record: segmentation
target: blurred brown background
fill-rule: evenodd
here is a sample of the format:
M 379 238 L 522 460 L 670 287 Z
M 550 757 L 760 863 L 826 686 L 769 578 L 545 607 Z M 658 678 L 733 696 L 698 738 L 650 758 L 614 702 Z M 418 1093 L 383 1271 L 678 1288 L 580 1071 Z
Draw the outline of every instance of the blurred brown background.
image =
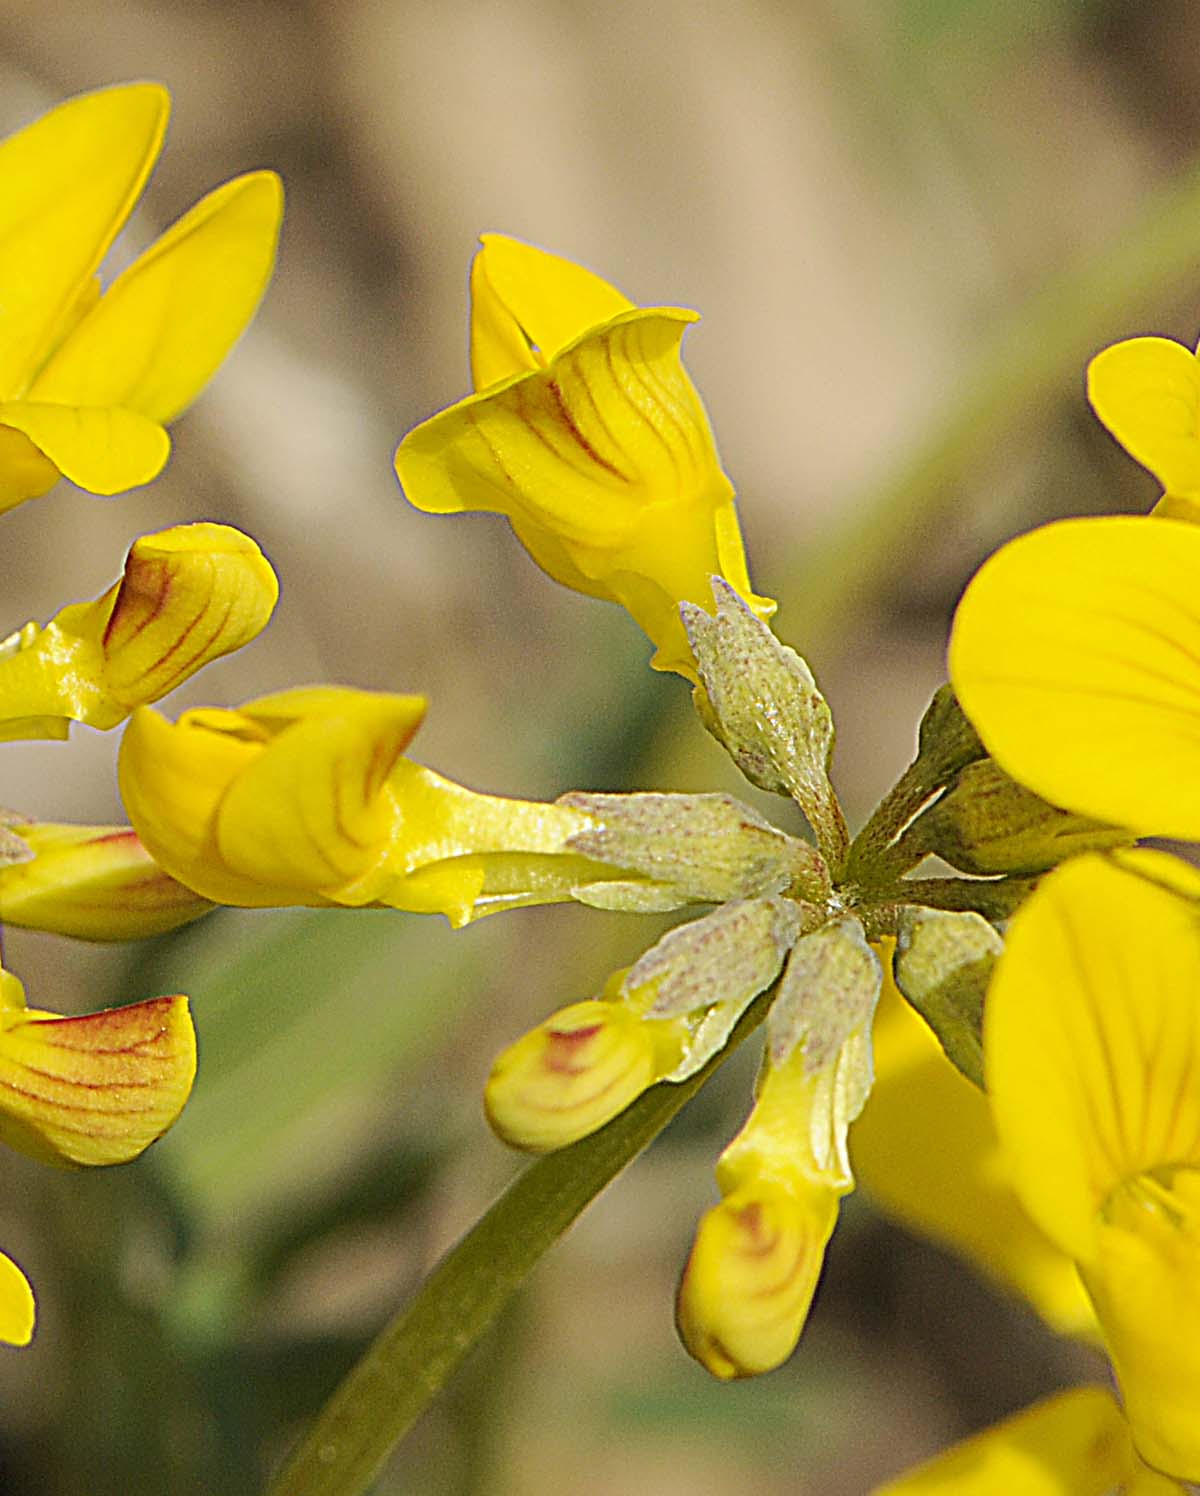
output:
M 222 519 L 252 531 L 282 574 L 284 601 L 266 638 L 207 671 L 168 704 L 232 703 L 291 682 L 333 680 L 430 694 L 416 756 L 474 787 L 546 799 L 576 786 L 744 789 L 689 716 L 685 687 L 646 670 L 647 644 L 619 612 L 563 592 L 534 569 L 498 519 L 431 519 L 405 507 L 390 465 L 407 427 L 466 392 L 466 272 L 479 230 L 502 229 L 587 263 L 639 301 L 700 308 L 686 351 L 738 489 L 756 586 L 781 598 L 778 629 L 815 664 L 839 722 L 838 785 L 859 821 L 907 761 L 921 709 L 941 679 L 949 611 L 971 568 L 1004 537 L 1055 514 L 1149 507 L 1155 484 L 1112 446 L 1087 413 L 1080 379 L 1086 356 L 1114 338 L 1154 330 L 1192 340 L 1200 323 L 1200 196 L 1193 165 L 1200 125 L 1200 12 L 1184 0 L 773 0 L 697 1 L 405 0 L 14 3 L 0 2 L 0 128 L 13 129 L 68 93 L 140 76 L 164 80 L 176 100 L 166 151 L 120 252 L 130 254 L 222 178 L 259 165 L 283 172 L 289 207 L 277 278 L 252 332 L 175 435 L 175 456 L 160 483 L 114 502 L 59 489 L 4 518 L 7 629 L 109 585 L 133 536 L 182 519 Z M 139 1164 L 103 1175 L 52 1177 L 11 1156 L 0 1163 L 2 1240 L 36 1280 L 44 1307 L 36 1347 L 1 1360 L 0 1489 L 26 1493 L 251 1493 L 372 1331 L 515 1168 L 480 1119 L 477 1095 L 494 1049 L 640 952 L 659 929 L 653 922 L 561 908 L 513 915 L 457 934 L 403 915 L 220 915 L 178 938 L 131 951 L 98 951 L 11 932 L 6 957 L 39 1005 L 71 1010 L 180 988 L 193 994 L 203 1055 L 196 1095 L 178 1128 Z M 710 1165 L 746 1107 L 752 1062 L 740 1058 L 575 1229 L 395 1462 L 380 1492 L 581 1496 L 854 1493 L 1062 1381 L 1101 1372 L 956 1263 L 881 1221 L 861 1199 L 846 1209 L 811 1325 L 790 1367 L 758 1384 L 719 1388 L 685 1358 L 671 1331 L 671 1292 L 696 1216 L 714 1197 Z M 47 818 L 117 818 L 112 738 L 81 731 L 69 745 L 11 745 L 3 799 Z

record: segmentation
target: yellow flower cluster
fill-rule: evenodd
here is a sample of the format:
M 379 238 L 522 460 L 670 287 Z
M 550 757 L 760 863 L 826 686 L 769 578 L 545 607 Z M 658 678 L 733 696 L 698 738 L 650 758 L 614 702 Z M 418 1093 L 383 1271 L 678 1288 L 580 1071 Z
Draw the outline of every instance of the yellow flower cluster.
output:
M 166 462 L 170 444 L 164 427 L 199 393 L 252 316 L 272 270 L 282 201 L 279 179 L 267 171 L 239 177 L 208 195 L 102 291 L 97 271 L 146 182 L 161 147 L 170 102 L 163 88 L 142 84 L 101 90 L 69 101 L 0 144 L 0 509 L 44 493 L 62 476 L 97 494 L 112 494 L 151 480 Z M 258 634 L 270 618 L 278 593 L 274 572 L 252 540 L 226 525 L 181 525 L 133 542 L 121 577 L 96 601 L 65 606 L 45 627 L 30 621 L 0 644 L 0 740 L 67 737 L 72 721 L 105 730 Z M 174 1122 L 190 1092 L 196 1065 L 195 1037 L 185 996 L 167 996 L 74 1018 L 29 1007 L 17 977 L 0 970 L 0 1139 L 36 1158 L 64 1166 L 114 1164 L 136 1157 Z M 0 829 L 0 920 L 84 939 L 124 939 L 169 929 L 208 912 L 212 904 L 166 875 L 126 826 L 64 826 L 5 811 Z M 25 1274 L 0 1255 L 0 1341 L 24 1345 L 34 1332 L 35 1305 Z

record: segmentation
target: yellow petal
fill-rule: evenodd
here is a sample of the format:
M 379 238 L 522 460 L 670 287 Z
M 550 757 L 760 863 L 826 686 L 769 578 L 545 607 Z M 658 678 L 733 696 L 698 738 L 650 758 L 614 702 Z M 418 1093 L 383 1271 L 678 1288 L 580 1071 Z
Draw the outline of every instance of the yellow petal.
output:
M 159 424 L 136 411 L 118 406 L 85 406 L 26 401 L 0 403 L 0 425 L 21 432 L 67 478 L 89 492 L 108 496 L 150 482 L 162 470 L 170 451 L 170 438 Z
M 185 997 L 164 997 L 84 1016 L 66 1018 L 30 1010 L 5 1012 L 0 1037 L 0 1139 L 38 1159 L 61 1164 L 97 1165 L 124 1162 L 138 1155 L 173 1123 L 187 1099 L 196 1070 L 195 1038 Z
M 740 1186 L 703 1216 L 680 1286 L 676 1312 L 677 1327 L 686 1349 L 715 1376 L 723 1380 L 760 1374 L 781 1365 L 793 1351 L 806 1319 L 824 1259 L 825 1248 L 837 1219 L 839 1192 L 824 1185 L 762 1177 Z
M 1135 1443 L 1143 1457 L 1155 1468 L 1180 1479 L 1200 1480 L 1200 1247 L 1200 1169 L 1171 1170 L 1129 1181 L 1107 1202 L 1096 1255 L 1084 1271 L 1114 1364 Z
M 261 299 L 272 270 L 282 208 L 282 187 L 275 173 L 263 171 L 238 177 L 207 195 L 122 274 L 52 356 L 28 392 L 31 400 L 73 406 L 120 406 L 163 424 L 173 420 L 203 388 L 243 331 Z
M 851 1132 L 851 1155 L 857 1181 L 890 1215 L 960 1254 L 1023 1295 L 1056 1331 L 1093 1339 L 1097 1334 L 1094 1314 L 1073 1262 L 1034 1225 L 1005 1177 L 1003 1160 L 986 1096 L 949 1063 L 932 1031 L 895 989 L 888 960 L 874 1033 L 875 1080 L 869 1103 Z
M 159 699 L 206 664 L 243 646 L 263 631 L 278 599 L 278 582 L 271 567 L 252 538 L 231 527 L 207 522 L 174 527 L 134 541 L 104 634 L 105 686 L 112 697 L 127 709 Z
M 874 1496 L 1108 1496 L 1133 1470 L 1133 1460 L 1123 1419 L 1109 1391 L 1098 1387 L 1080 1387 L 1052 1396 L 969 1439 L 900 1478 L 875 1489 Z
M 10 426 L 0 425 L 0 514 L 29 499 L 41 496 L 56 484 L 61 475 L 58 469 L 34 444 L 25 434 Z
M 396 822 L 396 803 L 386 786 L 388 776 L 422 720 L 427 705 L 423 698 L 347 691 L 340 715 L 325 715 L 298 722 L 280 733 L 232 782 L 217 812 L 216 843 L 223 861 L 234 872 L 259 881 L 315 892 L 334 889 L 376 866 L 385 851 Z M 243 710 L 253 719 L 253 703 Z
M 406 437 L 396 455 L 396 469 L 409 500 L 421 510 L 444 513 L 473 509 L 504 513 L 538 564 L 563 584 L 624 605 L 657 645 L 656 667 L 696 675 L 677 610 L 681 600 L 710 604 L 709 576 L 720 573 L 766 617 L 774 606 L 750 593 L 730 482 L 720 468 L 704 408 L 679 361 L 680 339 L 695 313 L 662 309 L 623 313 L 566 346 L 550 364 L 470 398 L 426 422 Z
M 215 833 L 217 814 L 223 797 L 238 773 L 256 761 L 267 739 L 248 720 L 233 712 L 199 711 L 186 713 L 174 725 L 149 708 L 136 709 L 124 734 L 118 756 L 118 780 L 122 799 L 135 832 L 156 863 L 182 884 L 214 902 L 245 907 L 268 907 L 299 902 L 295 888 L 266 886 L 228 868 L 219 854 Z
M 64 327 L 87 283 L 135 202 L 161 146 L 169 108 L 167 91 L 154 84 L 137 84 L 99 90 L 67 101 L 0 145 L 0 285 L 5 289 L 0 316 L 0 396 L 8 400 L 21 395 Z
M 990 988 L 985 1015 L 985 1067 L 996 1124 L 1016 1189 L 1035 1222 L 1068 1253 L 1085 1264 L 1096 1255 L 1096 1224 L 1101 1207 L 1122 1182 L 1165 1166 L 1200 1166 L 1200 925 L 1200 873 L 1162 852 L 1122 853 L 1120 866 L 1095 855 L 1076 859 L 1050 874 L 1015 915 Z
M 84 826 L 38 823 L 21 825 L 20 834 L 35 854 L 31 861 L 0 866 L 0 918 L 4 923 L 88 940 L 107 941 L 146 938 L 184 925 L 211 911 L 213 905 L 182 886 L 155 864 L 130 828 L 118 826 Z
M 544 364 L 589 329 L 633 308 L 634 304 L 603 279 L 570 261 L 501 234 L 483 234 L 471 271 L 471 357 L 474 386 L 477 390 Z
M 1200 560 L 1200 527 L 1158 518 L 1113 517 L 1060 522 L 1022 536 L 997 552 L 977 573 L 959 605 L 950 646 L 950 676 L 964 710 L 1001 767 L 1052 804 L 1142 833 L 1200 840 L 1200 612 L 1196 605 Z
M 1141 337 L 1127 340 L 1101 351 L 1089 364 L 1087 379 L 1088 395 L 1096 414 L 1113 435 L 1138 462 L 1150 470 L 1173 496 L 1200 496 L 1200 364 L 1192 351 L 1177 342 L 1159 337 Z
M 35 1324 L 36 1306 L 31 1286 L 20 1268 L 6 1255 L 0 1252 L 0 1341 L 15 1346 L 26 1346 L 32 1338 Z
M 274 573 L 253 541 L 233 528 L 209 523 L 175 527 L 137 540 L 128 552 L 122 580 L 95 602 L 65 607 L 44 629 L 31 623 L 0 646 L 0 737 L 64 737 L 69 719 L 105 730 L 118 724 L 135 705 L 157 699 L 204 665 L 249 641 L 267 624 L 279 590 Z

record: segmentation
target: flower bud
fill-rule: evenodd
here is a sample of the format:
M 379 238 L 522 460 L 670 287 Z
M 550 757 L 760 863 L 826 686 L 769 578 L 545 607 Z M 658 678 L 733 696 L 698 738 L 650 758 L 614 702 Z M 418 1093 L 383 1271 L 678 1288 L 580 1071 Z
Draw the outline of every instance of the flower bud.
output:
M 117 826 L 80 826 L 32 822 L 13 827 L 29 850 L 29 860 L 0 865 L 0 922 L 92 941 L 134 940 L 160 934 L 200 918 L 214 906 L 175 880 L 156 864 L 130 828 Z
M 803 810 L 827 859 L 836 863 L 845 852 L 848 839 L 841 811 L 827 776 L 834 738 L 832 715 L 806 662 L 792 649 L 781 644 L 768 627 L 727 583 L 713 576 L 714 615 L 690 602 L 680 608 L 704 689 L 695 695 L 702 721 L 727 750 L 747 778 L 761 789 L 792 796 Z
M 1054 807 L 1011 778 L 991 758 L 982 758 L 964 767 L 947 793 L 921 814 L 905 834 L 903 842 L 926 855 L 935 854 L 962 872 L 978 875 L 1040 873 L 1073 856 L 1130 844 L 1134 838 L 1130 832 Z
M 594 1132 L 620 1113 L 675 1062 L 681 1024 L 647 1022 L 632 1009 L 617 1001 L 590 999 L 564 1008 L 498 1055 L 485 1088 L 484 1103 L 490 1126 L 508 1144 L 532 1152 L 552 1152 Z
M 826 1185 L 787 1184 L 761 1177 L 737 1188 L 703 1217 L 679 1288 L 675 1319 L 684 1346 L 710 1373 L 723 1380 L 760 1374 L 781 1365 L 793 1351 L 805 1322 L 838 1211 L 838 1192 Z
M 982 1026 L 984 998 L 997 959 L 1003 951 L 1003 940 L 991 924 L 975 911 L 945 911 L 909 906 L 900 911 L 893 971 L 897 987 L 934 1031 L 947 1056 L 968 1079 L 983 1088 Z

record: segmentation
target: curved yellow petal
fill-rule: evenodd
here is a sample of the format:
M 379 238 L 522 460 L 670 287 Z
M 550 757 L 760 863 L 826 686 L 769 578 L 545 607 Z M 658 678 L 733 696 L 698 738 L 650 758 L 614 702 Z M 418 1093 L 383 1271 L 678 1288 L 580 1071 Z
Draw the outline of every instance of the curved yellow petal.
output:
M 1175 341 L 1160 337 L 1139 337 L 1119 343 L 1102 351 L 1090 363 L 1087 374 L 1088 396 L 1098 417 L 1129 453 L 1158 478 L 1168 493 L 1184 497 L 1200 496 L 1200 365 L 1194 352 Z
M 954 1447 L 895 1480 L 875 1488 L 873 1496 L 1108 1496 L 1133 1472 L 1134 1462 L 1123 1418 L 1109 1391 L 1100 1387 L 1081 1387 L 1053 1395 Z
M 98 90 L 69 100 L 0 144 L 0 287 L 0 398 L 20 397 L 65 327 L 85 287 L 137 198 L 160 149 L 169 110 L 169 96 L 161 86 L 141 83 Z
M 33 443 L 28 436 L 12 427 L 0 425 L 0 514 L 28 500 L 45 494 L 57 483 L 61 475 L 58 468 Z
M 21 432 L 62 474 L 83 489 L 99 495 L 112 495 L 149 482 L 162 470 L 170 453 L 170 439 L 160 424 L 134 410 L 118 406 L 87 406 L 28 401 L 0 403 L 0 425 Z
M 213 905 L 179 884 L 154 863 L 130 827 L 37 823 L 21 825 L 19 834 L 35 855 L 30 861 L 0 866 L 0 919 L 6 924 L 95 941 L 141 939 L 173 929 L 210 913 Z
M 67 1018 L 31 1010 L 0 1013 L 0 1140 L 38 1159 L 63 1165 L 103 1165 L 124 1162 L 138 1155 L 176 1120 L 190 1092 L 196 1065 L 195 1037 L 185 996 L 159 998 L 84 1016 Z
M 484 233 L 471 271 L 471 358 L 474 387 L 478 390 L 545 363 L 587 330 L 633 308 L 634 304 L 601 278 L 569 260 L 501 234 Z
M 410 502 L 429 513 L 481 509 L 506 514 L 535 561 L 564 585 L 623 604 L 658 646 L 655 666 L 696 676 L 678 612 L 681 600 L 709 605 L 711 575 L 723 575 L 766 617 L 774 606 L 750 593 L 730 482 L 720 467 L 705 411 L 680 361 L 680 340 L 695 313 L 658 309 L 626 312 L 584 334 L 557 354 L 551 363 L 471 397 L 421 425 L 405 438 L 396 454 L 396 470 Z
M 5 1254 L 0 1253 L 0 1342 L 16 1346 L 26 1346 L 32 1339 L 36 1317 L 36 1306 L 31 1286 L 24 1274 L 14 1261 Z
M 1035 1222 L 1070 1255 L 1084 1263 L 1096 1255 L 1096 1219 L 1106 1199 L 1126 1180 L 1168 1165 L 1200 1165 L 1200 873 L 1162 852 L 1122 853 L 1120 865 L 1095 855 L 1077 859 L 1050 873 L 1015 915 L 990 988 L 985 1013 L 985 1071 L 995 1119 L 1015 1187 Z
M 1031 1222 L 1008 1180 L 987 1097 L 948 1062 L 934 1033 L 895 989 L 888 960 L 873 1038 L 876 1075 L 869 1103 L 851 1132 L 851 1154 L 856 1180 L 892 1217 L 958 1252 L 1024 1296 L 1057 1332 L 1094 1339 L 1097 1333 L 1094 1314 L 1072 1259 L 1056 1246 Z
M 681 1281 L 676 1308 L 677 1327 L 685 1347 L 710 1373 L 723 1380 L 760 1374 L 781 1365 L 790 1356 L 801 1334 L 823 1264 L 825 1249 L 837 1218 L 840 1191 L 820 1183 L 759 1177 L 740 1186 L 703 1216 Z
M 424 698 L 358 692 L 345 702 L 341 714 L 311 718 L 287 727 L 232 782 L 216 814 L 216 844 L 222 860 L 234 872 L 263 883 L 288 886 L 310 892 L 328 891 L 360 876 L 379 862 L 396 825 L 396 803 L 386 786 L 389 773 L 425 715 Z
M 950 676 L 959 700 L 991 753 L 1006 771 L 1054 805 L 1143 833 L 1200 840 L 1200 527 L 1160 518 L 1112 517 L 1065 521 L 1026 534 L 999 550 L 976 574 L 958 607 L 949 650 Z
M 267 738 L 238 713 L 211 711 L 186 712 L 174 725 L 149 708 L 136 709 L 124 734 L 118 756 L 118 779 L 121 796 L 131 823 L 153 860 L 176 880 L 213 902 L 246 907 L 268 907 L 302 902 L 293 886 L 267 886 L 227 868 L 216 843 L 216 820 L 222 798 L 240 771 L 257 761 Z
M 128 553 L 122 579 L 95 602 L 64 607 L 44 629 L 30 623 L 0 646 L 0 739 L 23 737 L 65 737 L 69 720 L 107 730 L 123 720 L 134 706 L 158 699 L 207 663 L 243 645 L 258 634 L 269 619 L 279 591 L 272 569 L 252 539 L 231 527 L 202 523 L 175 527 L 136 540 Z
M 116 702 L 127 708 L 159 699 L 203 666 L 243 646 L 258 635 L 270 619 L 278 597 L 278 580 L 254 540 L 233 527 L 204 522 L 174 527 L 136 540 L 131 548 L 103 638 L 105 687 Z
M 47 362 L 29 391 L 29 400 L 74 406 L 118 406 L 164 425 L 175 418 L 203 388 L 245 328 L 260 301 L 272 271 L 283 204 L 281 181 L 273 172 L 261 171 L 239 177 L 210 192 L 120 276 Z

